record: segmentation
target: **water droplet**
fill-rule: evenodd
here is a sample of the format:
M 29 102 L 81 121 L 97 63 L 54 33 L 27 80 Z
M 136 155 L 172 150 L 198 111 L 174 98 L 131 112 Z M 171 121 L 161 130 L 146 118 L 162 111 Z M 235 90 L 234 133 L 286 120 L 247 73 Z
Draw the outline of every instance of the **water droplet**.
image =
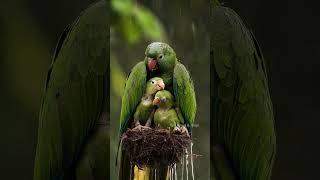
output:
M 185 162 L 186 166 L 186 180 L 188 180 L 189 176 L 188 166 L 189 164 L 189 158 L 188 151 L 186 148 L 186 164 Z
M 196 29 L 195 31 L 195 25 L 193 21 L 191 25 L 191 26 L 193 34 L 195 34 Z
M 171 180 L 174 180 L 174 172 L 173 167 L 170 167 Z
M 174 164 L 174 173 L 175 177 L 174 180 L 178 180 L 177 171 L 177 166 L 178 165 Z
M 182 162 L 181 166 L 182 164 L 181 173 L 182 171 L 181 175 L 181 179 L 184 180 L 184 168 L 185 160 L 185 156 L 183 153 Z
M 132 171 L 133 166 L 132 162 L 131 164 L 130 167 L 131 165 L 130 172 L 130 178 L 131 180 L 133 175 L 134 177 L 134 171 Z
M 193 156 L 193 142 L 191 142 L 190 147 L 190 155 L 191 153 L 190 157 L 191 161 L 191 166 L 192 180 L 194 180 L 194 171 Z

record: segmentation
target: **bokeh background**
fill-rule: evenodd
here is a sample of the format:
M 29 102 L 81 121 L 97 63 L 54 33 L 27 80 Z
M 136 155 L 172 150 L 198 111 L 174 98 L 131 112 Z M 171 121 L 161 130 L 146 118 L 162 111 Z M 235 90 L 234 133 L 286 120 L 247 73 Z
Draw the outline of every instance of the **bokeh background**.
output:
M 236 10 L 249 27 L 255 34 L 261 46 L 268 65 L 271 91 L 275 112 L 277 135 L 277 157 L 274 168 L 273 179 L 278 180 L 319 179 L 318 170 L 320 157 L 319 132 L 320 123 L 318 113 L 320 108 L 319 101 L 320 53 L 319 48 L 320 34 L 320 27 L 319 23 L 320 13 L 317 1 L 311 1 L 225 0 L 224 4 Z M 50 0 L 46 1 L 36 0 L 2 0 L 0 7 L 0 120 L 0 179 L 32 179 L 38 120 L 38 112 L 46 74 L 50 64 L 53 51 L 60 34 L 66 25 L 72 22 L 93 0 Z M 124 9 L 113 7 L 112 49 L 114 53 L 112 57 L 112 87 L 122 87 L 126 75 L 135 63 L 143 58 L 144 49 L 149 42 L 160 39 L 170 43 L 176 50 L 178 56 L 188 68 L 196 81 L 196 85 L 199 102 L 205 104 L 208 90 L 207 55 L 207 47 L 205 26 L 209 17 L 203 0 L 184 1 L 144 0 L 134 1 L 130 4 L 125 4 Z M 200 106 L 198 114 L 199 127 L 195 130 L 199 137 L 195 141 L 195 152 L 205 154 L 207 149 L 205 143 L 208 131 L 206 124 L 207 107 Z M 205 175 L 209 169 L 204 158 L 195 160 L 199 162 L 197 173 Z M 112 91 L 112 102 L 119 104 L 121 89 Z M 119 108 L 118 104 L 112 111 L 116 120 Z M 127 19 L 131 23 L 123 23 Z M 118 130 L 115 125 L 114 131 Z

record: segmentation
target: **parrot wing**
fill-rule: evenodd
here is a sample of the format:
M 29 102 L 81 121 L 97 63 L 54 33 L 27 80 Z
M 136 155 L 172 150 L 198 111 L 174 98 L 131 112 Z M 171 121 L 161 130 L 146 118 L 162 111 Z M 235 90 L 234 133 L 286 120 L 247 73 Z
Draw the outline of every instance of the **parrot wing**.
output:
M 120 136 L 130 127 L 130 123 L 133 122 L 133 116 L 136 110 L 137 105 L 139 104 L 144 93 L 146 88 L 147 74 L 147 70 L 144 62 L 140 62 L 135 65 L 128 76 L 125 86 L 125 88 L 122 99 L 120 118 Z M 121 146 L 121 139 L 118 144 L 117 163 L 119 158 L 120 160 L 119 170 L 118 172 L 119 176 L 119 180 L 126 180 L 130 178 L 133 171 L 133 169 L 131 166 L 129 158 L 124 152 Z
M 188 71 L 183 64 L 182 64 L 178 62 L 175 67 L 174 69 L 173 82 L 173 89 L 176 102 L 177 106 L 180 110 L 183 116 L 185 123 L 186 124 L 189 131 L 190 133 L 194 122 L 195 117 L 197 108 L 196 102 L 196 98 L 194 88 L 193 82 Z
M 134 66 L 127 79 L 124 92 L 122 98 L 121 110 L 120 117 L 120 134 L 124 133 L 130 125 L 130 121 L 132 121 L 133 115 L 135 111 L 137 106 L 141 100 L 142 97 L 145 91 L 147 78 L 147 70 L 145 65 L 144 62 L 140 62 Z
M 87 138 L 99 119 L 101 113 L 105 112 L 106 100 L 108 96 L 107 87 L 109 83 L 107 73 L 109 66 L 109 33 L 108 5 L 104 0 L 93 5 L 82 13 L 80 17 L 63 33 L 57 46 L 53 62 L 48 74 L 45 90 L 39 115 L 38 140 L 35 160 L 34 173 L 34 180 L 59 180 L 65 178 L 73 167 Z
M 251 33 L 245 26 L 238 15 L 232 10 L 225 7 L 218 6 L 213 8 L 211 23 L 212 30 L 211 35 L 211 45 L 213 70 L 211 76 L 211 103 L 213 101 L 211 130 L 213 131 L 211 139 L 212 161 L 215 170 L 220 169 L 230 163 L 232 167 L 227 169 L 232 169 L 235 176 L 241 179 L 245 179 L 266 180 L 270 179 L 275 154 L 276 142 L 274 123 L 273 109 L 268 87 L 266 68 L 263 56 L 257 42 Z M 218 155 L 226 154 L 225 160 L 230 162 L 218 163 L 222 158 Z M 222 148 L 223 153 L 219 152 Z

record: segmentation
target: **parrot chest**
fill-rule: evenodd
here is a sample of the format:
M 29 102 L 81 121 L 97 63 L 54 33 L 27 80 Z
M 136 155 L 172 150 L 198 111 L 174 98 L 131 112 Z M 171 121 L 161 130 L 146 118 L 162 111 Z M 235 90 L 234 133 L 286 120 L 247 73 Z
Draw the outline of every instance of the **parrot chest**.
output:
M 163 128 L 168 128 L 172 129 L 177 126 L 176 125 L 177 118 L 176 114 L 173 109 L 167 110 L 157 109 L 157 110 L 154 115 L 154 123 L 156 127 Z
M 135 115 L 135 119 L 139 120 L 141 124 L 142 123 L 144 125 L 148 119 L 152 112 L 154 108 L 153 103 L 152 105 L 152 100 L 146 99 L 144 101 L 143 99 L 137 108 Z

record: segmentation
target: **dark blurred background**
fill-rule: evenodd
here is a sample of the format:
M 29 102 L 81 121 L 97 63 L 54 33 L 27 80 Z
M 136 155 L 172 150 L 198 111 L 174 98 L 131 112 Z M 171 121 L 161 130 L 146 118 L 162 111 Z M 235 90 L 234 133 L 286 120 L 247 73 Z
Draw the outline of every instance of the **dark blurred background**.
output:
M 273 179 L 278 180 L 319 179 L 318 170 L 320 158 L 318 154 L 320 150 L 318 141 L 320 124 L 317 114 L 320 109 L 319 101 L 320 53 L 320 32 L 318 4 L 314 1 L 278 1 L 256 0 L 224 1 L 224 5 L 232 8 L 239 14 L 256 36 L 262 49 L 269 68 L 270 87 L 274 106 L 277 135 L 277 157 L 274 168 Z M 45 77 L 51 61 L 51 57 L 56 43 L 65 26 L 73 21 L 93 0 L 52 0 L 48 1 L 32 0 L 2 0 L 0 7 L 0 104 L 1 123 L 0 128 L 1 145 L 0 152 L 0 179 L 31 179 L 33 172 L 33 161 L 35 151 L 39 108 Z M 136 61 L 142 60 L 145 45 L 154 40 L 161 39 L 171 43 L 190 70 L 193 76 L 198 76 L 205 79 L 195 84 L 201 89 L 205 89 L 208 76 L 205 72 L 201 77 L 201 70 L 192 67 L 202 67 L 202 58 L 196 59 L 190 57 L 202 56 L 192 51 L 196 47 L 203 47 L 198 52 L 204 52 L 207 42 L 202 42 L 198 40 L 205 37 L 206 11 L 203 4 L 206 0 L 180 1 L 141 0 L 137 3 L 132 1 L 135 8 L 138 3 L 138 12 L 131 14 L 131 31 L 126 32 L 123 23 L 123 14 L 119 8 L 114 15 L 112 34 L 112 48 L 119 49 L 119 41 L 125 45 L 123 54 L 135 51 L 131 57 L 136 58 L 125 65 L 116 53 L 112 56 L 114 87 L 121 86 L 126 74 Z M 148 33 L 143 23 L 139 23 L 139 12 L 153 26 L 159 27 L 159 32 Z M 112 95 L 115 102 L 119 102 L 119 93 L 114 90 Z M 187 42 L 199 42 L 194 45 Z M 199 134 L 205 138 L 205 130 L 203 135 Z M 202 146 L 197 148 L 201 151 Z M 207 165 L 203 164 L 205 170 Z
M 74 0 L 65 1 L 61 0 L 48 1 L 32 0 L 2 0 L 0 3 L 0 35 L 1 33 L 0 48 L 0 114 L 1 123 L 0 128 L 1 145 L 0 152 L 0 179 L 25 179 L 27 180 L 32 179 L 33 171 L 33 164 L 36 144 L 39 108 L 47 71 L 51 62 L 51 57 L 60 34 L 68 23 L 71 23 L 90 2 L 85 0 L 82 1 Z
M 300 179 L 311 180 L 320 178 L 319 172 L 320 149 L 319 145 L 320 123 L 318 114 L 320 109 L 319 96 L 320 88 L 319 84 L 320 80 L 320 26 L 319 22 L 320 18 L 319 3 L 316 1 L 285 1 L 247 0 L 239 1 L 233 0 L 231 1 L 226 1 L 225 5 L 231 7 L 238 12 L 255 34 L 259 42 L 268 65 L 271 91 L 275 114 L 277 139 L 277 156 L 274 168 L 273 179 L 280 180 L 293 180 Z

